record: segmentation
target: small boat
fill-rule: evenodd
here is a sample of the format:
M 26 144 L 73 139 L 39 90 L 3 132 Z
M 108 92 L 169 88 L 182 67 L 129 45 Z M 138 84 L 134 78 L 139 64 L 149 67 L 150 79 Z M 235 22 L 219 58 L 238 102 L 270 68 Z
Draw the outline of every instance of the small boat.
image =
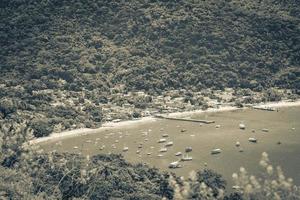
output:
M 126 152 L 130 149 L 128 147 L 124 147 L 123 150 L 123 152 Z
M 173 146 L 173 142 L 171 141 L 169 142 L 167 142 L 165 146 L 167 147 L 168 146 Z
M 185 129 L 181 129 L 181 132 L 186 132 L 188 130 Z
M 144 141 L 148 141 L 148 138 L 145 138 Z
M 241 146 L 240 145 L 240 142 L 238 140 L 235 145 L 237 147 Z
M 140 154 L 140 151 L 138 150 L 137 149 L 136 154 Z
M 219 128 L 221 127 L 221 125 L 217 125 L 214 127 Z
M 236 190 L 240 190 L 242 188 L 240 186 L 236 185 L 231 187 L 233 188 L 232 189 Z
M 151 155 L 151 152 L 148 152 L 147 155 Z
M 177 161 L 173 162 L 169 164 L 169 168 L 173 169 L 177 168 L 181 168 L 183 166 L 178 162 L 180 161 Z
M 143 137 L 144 136 L 147 136 L 148 134 L 148 132 L 142 132 Z
M 156 147 L 152 146 L 149 148 L 153 149 Z
M 162 137 L 168 137 L 170 135 L 166 134 L 163 134 Z
M 140 145 L 139 143 L 138 148 L 142 148 L 143 147 L 141 143 Z
M 211 151 L 211 154 L 218 154 L 222 152 L 222 150 L 218 148 L 214 149 Z
M 264 128 L 263 130 L 262 128 L 262 132 L 269 132 L 269 129 Z
M 196 136 L 193 134 L 189 136 L 194 137 Z
M 162 154 L 158 154 L 157 157 L 163 157 L 163 155 Z
M 117 123 L 121 121 L 121 119 L 116 119 L 112 120 L 112 122 Z
M 248 141 L 251 142 L 256 143 L 257 141 L 257 139 L 255 138 L 249 138 Z
M 185 150 L 186 154 L 187 153 L 192 151 L 192 147 L 186 147 Z
M 158 151 L 161 152 L 167 152 L 167 148 L 162 148 Z
M 241 123 L 240 125 L 239 123 L 239 128 L 243 130 L 246 128 L 245 124 Z
M 78 146 L 75 146 L 72 148 L 77 149 L 78 149 Z
M 162 143 L 166 142 L 166 139 L 164 138 L 160 139 L 159 139 L 158 143 Z
M 185 155 L 187 156 L 183 156 L 181 159 L 181 161 L 192 161 L 193 158 L 191 156 Z
M 177 156 L 181 156 L 182 154 L 182 152 L 178 152 L 174 155 Z

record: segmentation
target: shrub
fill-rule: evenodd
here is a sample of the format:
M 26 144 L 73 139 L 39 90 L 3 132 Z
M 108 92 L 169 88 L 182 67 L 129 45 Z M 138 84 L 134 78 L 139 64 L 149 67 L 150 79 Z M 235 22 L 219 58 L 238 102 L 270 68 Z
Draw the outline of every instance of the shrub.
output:
M 35 131 L 33 133 L 35 137 L 41 137 L 48 136 L 51 132 L 52 134 L 53 128 L 49 122 L 48 120 L 44 120 L 40 119 L 42 120 L 33 120 L 30 124 L 31 128 Z

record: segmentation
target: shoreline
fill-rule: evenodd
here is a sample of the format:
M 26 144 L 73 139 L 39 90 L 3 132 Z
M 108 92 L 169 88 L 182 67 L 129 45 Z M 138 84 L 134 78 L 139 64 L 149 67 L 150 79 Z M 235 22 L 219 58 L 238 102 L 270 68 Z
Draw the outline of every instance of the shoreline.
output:
M 129 126 L 135 125 L 143 123 L 153 122 L 158 119 L 153 116 L 144 117 L 134 120 L 127 120 L 119 122 L 110 122 L 104 123 L 101 127 L 93 129 L 91 128 L 83 128 L 71 130 L 64 131 L 59 133 L 53 133 L 46 137 L 36 138 L 29 141 L 29 145 L 33 145 L 45 142 L 58 140 L 64 138 L 74 137 L 89 134 L 95 133 L 101 131 L 109 130 Z M 249 107 L 240 108 L 233 106 L 229 106 L 221 106 L 218 108 L 209 108 L 206 110 L 198 110 L 179 112 L 177 112 L 162 114 L 171 117 L 182 117 L 189 116 L 195 114 L 221 112 L 231 111 L 243 109 L 249 109 Z M 269 102 L 256 104 L 252 104 L 252 106 L 263 107 L 272 107 L 274 108 L 285 107 L 300 106 L 300 99 L 295 101 L 289 101 Z

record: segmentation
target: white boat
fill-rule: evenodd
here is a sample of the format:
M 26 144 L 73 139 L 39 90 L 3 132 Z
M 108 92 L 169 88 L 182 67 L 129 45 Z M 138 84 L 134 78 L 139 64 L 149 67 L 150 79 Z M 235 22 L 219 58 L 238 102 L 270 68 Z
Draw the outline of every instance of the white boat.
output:
M 123 152 L 125 152 L 129 150 L 129 148 L 128 147 L 124 147 L 123 150 Z
M 211 151 L 211 154 L 218 154 L 222 152 L 222 150 L 218 148 L 214 149 Z
M 177 156 L 181 156 L 182 154 L 182 152 L 178 152 L 174 155 Z
M 162 148 L 158 151 L 161 152 L 167 152 L 167 148 Z
M 171 141 L 169 142 L 167 142 L 165 146 L 167 147 L 168 146 L 173 146 L 173 142 Z
M 219 128 L 221 127 L 221 125 L 217 125 L 214 127 Z
M 185 155 L 187 156 L 183 156 L 181 159 L 181 161 L 192 161 L 193 158 L 191 156 Z
M 163 157 L 163 155 L 162 154 L 158 154 L 157 157 Z
M 148 152 L 147 155 L 151 155 L 151 152 Z
M 136 154 L 140 154 L 140 151 L 138 150 L 137 149 Z
M 241 187 L 237 185 L 235 185 L 231 187 L 233 188 L 231 189 L 237 190 L 241 189 Z
M 251 142 L 256 143 L 257 141 L 257 139 L 255 138 L 249 138 L 248 141 Z
M 265 129 L 262 129 L 263 132 L 269 132 L 269 129 L 263 128 Z
M 116 119 L 112 120 L 112 122 L 116 123 L 121 121 L 121 119 Z
M 72 147 L 75 149 L 78 149 L 78 147 L 76 146 Z
M 241 146 L 240 145 L 240 142 L 238 140 L 235 145 L 237 147 Z
M 170 135 L 166 134 L 163 134 L 162 137 L 168 137 Z
M 181 168 L 183 166 L 178 162 L 180 161 L 177 161 L 173 162 L 169 164 L 169 168 L 173 169 L 177 168 Z
M 240 125 L 239 123 L 239 128 L 243 130 L 246 128 L 245 124 L 241 123 Z
M 166 139 L 164 138 L 160 139 L 159 139 L 158 143 L 162 143 L 166 142 Z
M 142 132 L 143 137 L 144 136 L 147 136 L 148 134 L 148 132 Z
M 187 153 L 192 151 L 192 147 L 186 147 L 185 149 L 185 153 L 186 151 Z

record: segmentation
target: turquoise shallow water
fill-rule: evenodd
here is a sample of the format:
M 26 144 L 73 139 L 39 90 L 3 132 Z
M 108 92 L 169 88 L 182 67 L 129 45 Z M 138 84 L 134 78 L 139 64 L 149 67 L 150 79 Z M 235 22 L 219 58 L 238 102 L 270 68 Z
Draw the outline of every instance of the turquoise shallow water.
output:
M 206 113 L 190 116 L 193 118 L 215 120 L 216 124 L 202 125 L 201 127 L 199 123 L 175 121 L 159 119 L 157 121 L 144 124 L 137 124 L 124 128 L 117 128 L 113 130 L 105 131 L 100 131 L 94 134 L 62 139 L 62 146 L 57 146 L 54 141 L 40 144 L 47 151 L 53 150 L 73 152 L 80 152 L 85 155 L 91 155 L 101 153 L 122 153 L 127 160 L 131 162 L 144 162 L 163 170 L 168 170 L 169 163 L 179 159 L 174 154 L 179 151 L 184 152 L 185 147 L 190 146 L 194 150 L 188 155 L 193 157 L 192 161 L 183 163 L 183 168 L 172 170 L 179 175 L 187 176 L 190 171 L 205 168 L 204 163 L 207 163 L 207 167 L 215 170 L 223 175 L 231 186 L 231 174 L 238 171 L 240 166 L 244 166 L 250 174 L 259 175 L 262 171 L 261 167 L 258 165 L 262 152 L 267 152 L 271 161 L 275 165 L 280 165 L 283 169 L 287 177 L 292 177 L 297 185 L 300 185 L 300 107 L 290 107 L 286 108 L 282 108 L 277 112 L 273 112 L 247 109 L 234 111 L 213 113 Z M 169 134 L 167 141 L 173 141 L 174 145 L 168 148 L 168 152 L 162 153 L 157 152 L 164 145 L 157 142 L 162 136 L 162 134 Z M 223 153 L 216 155 L 211 155 L 210 152 L 213 148 L 221 148 Z M 248 137 L 254 137 L 258 140 L 257 144 L 248 142 Z M 239 152 L 239 148 L 235 146 L 236 141 L 239 141 L 244 152 Z M 136 154 L 139 143 L 144 144 L 140 154 Z M 242 121 L 246 126 L 246 130 L 240 130 L 239 125 Z M 130 148 L 127 152 L 121 151 L 125 146 Z M 267 128 L 270 132 L 264 132 L 260 130 Z M 100 150 L 101 145 L 105 145 L 104 149 Z M 162 154 L 162 157 L 157 157 L 158 154 Z M 181 129 L 187 130 L 181 133 Z M 215 127 L 220 124 L 220 128 Z M 111 145 L 115 143 L 115 148 Z M 74 149 L 75 145 L 79 149 Z M 146 154 L 151 152 L 151 156 Z M 281 144 L 277 144 L 280 140 Z

